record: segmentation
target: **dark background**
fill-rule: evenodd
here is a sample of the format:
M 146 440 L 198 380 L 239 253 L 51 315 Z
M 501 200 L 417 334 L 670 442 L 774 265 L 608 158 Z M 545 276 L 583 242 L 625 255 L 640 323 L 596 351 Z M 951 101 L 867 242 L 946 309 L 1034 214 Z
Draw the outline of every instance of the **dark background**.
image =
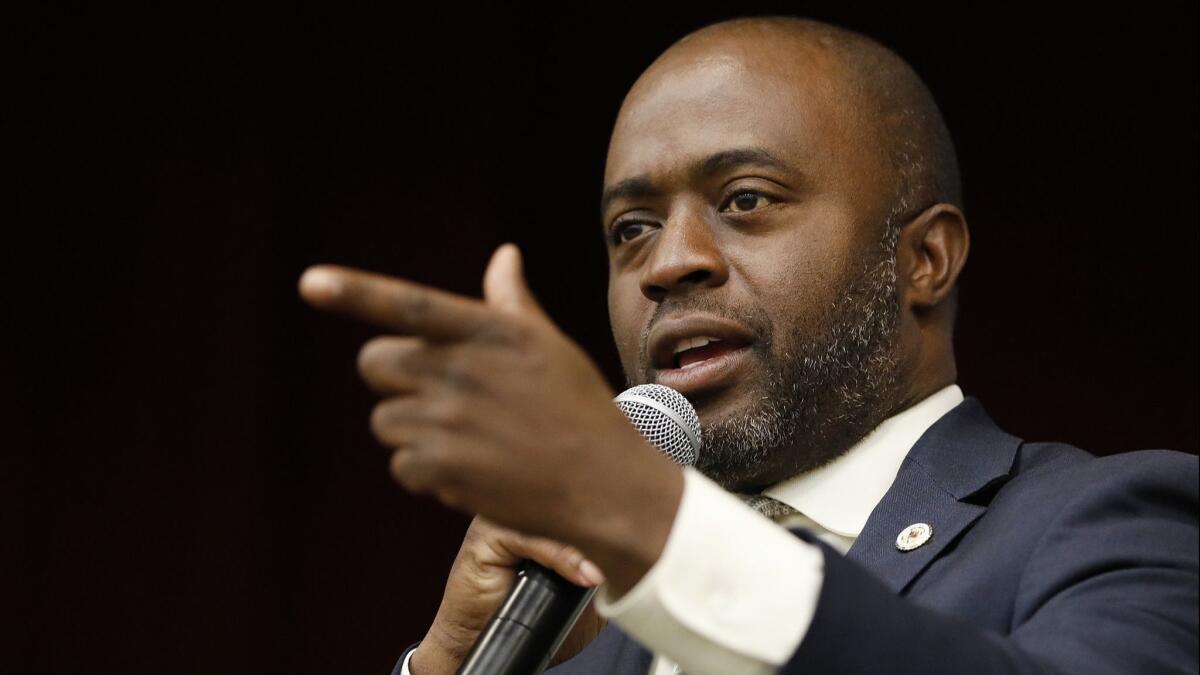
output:
M 423 636 L 466 519 L 399 490 L 366 426 L 372 400 L 355 376 L 354 353 L 371 331 L 302 307 L 293 288 L 303 267 L 321 260 L 363 266 L 473 295 L 493 246 L 512 239 L 526 250 L 531 283 L 550 312 L 620 382 L 606 319 L 598 198 L 607 136 L 624 91 L 657 53 L 691 29 L 736 14 L 713 3 L 515 9 L 496 4 L 433 3 L 382 13 L 337 7 L 230 9 L 207 3 L 165 9 L 156 3 L 137 11 L 43 9 L 36 18 L 8 22 L 6 45 L 19 72 L 6 88 L 7 182 L 16 192 L 4 215 L 4 332 L 17 338 L 3 363 L 5 440 L 0 467 L 3 596 L 5 672 L 175 672 L 386 673 L 404 646 Z M 1104 453 L 1154 446 L 1197 452 L 1197 19 L 1195 2 L 988 12 L 800 3 L 742 5 L 735 13 L 790 12 L 831 20 L 875 36 L 912 61 L 940 101 L 961 155 L 974 248 L 963 282 L 958 339 L 961 381 L 1010 431 L 1030 438 L 1064 440 Z

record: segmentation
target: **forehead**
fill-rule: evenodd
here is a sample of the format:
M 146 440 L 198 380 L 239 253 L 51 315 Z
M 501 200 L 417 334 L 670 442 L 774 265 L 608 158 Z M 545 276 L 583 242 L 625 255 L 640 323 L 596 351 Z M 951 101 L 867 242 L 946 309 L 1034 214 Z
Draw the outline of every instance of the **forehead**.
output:
M 782 50 L 727 46 L 707 53 L 695 50 L 679 55 L 668 55 L 652 66 L 634 86 L 621 109 L 610 144 L 605 174 L 606 185 L 640 175 L 652 176 L 682 168 L 715 153 L 737 148 L 759 147 L 790 164 L 840 179 L 872 163 L 862 116 L 850 102 L 850 92 L 834 58 L 819 48 Z

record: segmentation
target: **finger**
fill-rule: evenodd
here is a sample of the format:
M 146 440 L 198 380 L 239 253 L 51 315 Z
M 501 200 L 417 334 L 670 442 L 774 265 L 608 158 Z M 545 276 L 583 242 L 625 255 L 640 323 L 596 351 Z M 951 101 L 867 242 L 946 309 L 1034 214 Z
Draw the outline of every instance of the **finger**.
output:
M 457 340 L 467 338 L 496 321 L 496 314 L 479 301 L 403 280 L 354 269 L 324 265 L 309 268 L 301 277 L 299 287 L 302 298 L 318 308 L 348 315 L 405 335 L 421 336 L 435 340 Z
M 414 397 L 408 396 L 387 398 L 375 405 L 370 416 L 370 430 L 379 443 L 390 448 L 402 446 L 411 446 L 425 422 L 417 410 L 418 405 Z
M 420 461 L 417 450 L 410 446 L 403 446 L 394 450 L 389 461 L 389 469 L 394 479 L 408 491 L 414 494 L 427 494 L 433 491 L 437 484 L 435 474 L 428 463 Z
M 524 560 L 534 560 L 581 586 L 589 587 L 603 583 L 604 578 L 597 567 L 585 558 L 579 550 L 571 546 L 540 537 L 525 534 L 497 524 L 481 516 L 475 516 L 467 533 L 464 551 L 469 551 L 477 564 L 487 567 L 494 566 L 512 568 Z
M 446 455 L 440 451 L 450 447 L 452 439 L 462 440 L 464 434 L 474 433 L 479 429 L 474 422 L 474 411 L 480 406 L 477 399 L 457 393 L 444 391 L 394 396 L 379 402 L 372 411 L 370 422 L 372 431 L 381 443 L 388 446 L 418 443 L 425 451 L 434 452 L 435 457 L 445 459 Z
M 510 243 L 500 246 L 493 255 L 484 276 L 484 297 L 487 305 L 508 313 L 533 315 L 543 318 L 547 317 L 525 282 L 522 257 L 518 247 Z
M 456 460 L 456 455 L 451 436 L 443 430 L 434 428 L 417 429 L 412 441 L 394 449 L 389 462 L 389 469 L 394 479 L 405 489 L 413 494 L 433 496 L 449 508 L 469 512 L 461 478 L 461 463 Z
M 495 545 L 503 548 L 516 559 L 525 559 L 532 560 L 553 571 L 579 586 L 587 587 L 598 586 L 604 582 L 604 576 L 596 565 L 590 561 L 575 547 L 539 537 L 532 537 L 510 532 L 509 536 L 499 538 L 494 541 Z
M 424 339 L 410 336 L 381 336 L 368 341 L 359 351 L 357 365 L 360 375 L 371 390 L 380 395 L 411 393 L 417 389 L 423 376 L 434 375 L 433 363 L 438 360 L 436 350 L 432 349 Z

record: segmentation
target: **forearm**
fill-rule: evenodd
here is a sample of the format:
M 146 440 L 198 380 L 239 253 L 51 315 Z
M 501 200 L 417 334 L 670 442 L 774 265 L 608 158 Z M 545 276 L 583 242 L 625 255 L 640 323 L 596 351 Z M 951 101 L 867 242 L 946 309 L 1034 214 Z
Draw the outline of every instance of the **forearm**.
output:
M 598 499 L 595 507 L 584 512 L 592 515 L 584 517 L 571 541 L 604 572 L 608 593 L 615 598 L 623 595 L 636 585 L 654 566 L 661 556 L 682 503 L 685 483 L 683 470 L 659 456 L 655 456 L 621 482 L 620 493 Z

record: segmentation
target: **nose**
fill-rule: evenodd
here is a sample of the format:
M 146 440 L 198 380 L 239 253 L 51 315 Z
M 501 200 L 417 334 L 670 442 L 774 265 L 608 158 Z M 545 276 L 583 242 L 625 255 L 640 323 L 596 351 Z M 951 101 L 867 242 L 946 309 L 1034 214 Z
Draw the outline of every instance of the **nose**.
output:
M 640 287 L 644 296 L 655 302 L 661 302 L 671 295 L 683 295 L 700 288 L 721 286 L 728 279 L 728 266 L 717 241 L 713 227 L 704 214 L 687 208 L 666 221 L 656 239 L 640 280 Z

